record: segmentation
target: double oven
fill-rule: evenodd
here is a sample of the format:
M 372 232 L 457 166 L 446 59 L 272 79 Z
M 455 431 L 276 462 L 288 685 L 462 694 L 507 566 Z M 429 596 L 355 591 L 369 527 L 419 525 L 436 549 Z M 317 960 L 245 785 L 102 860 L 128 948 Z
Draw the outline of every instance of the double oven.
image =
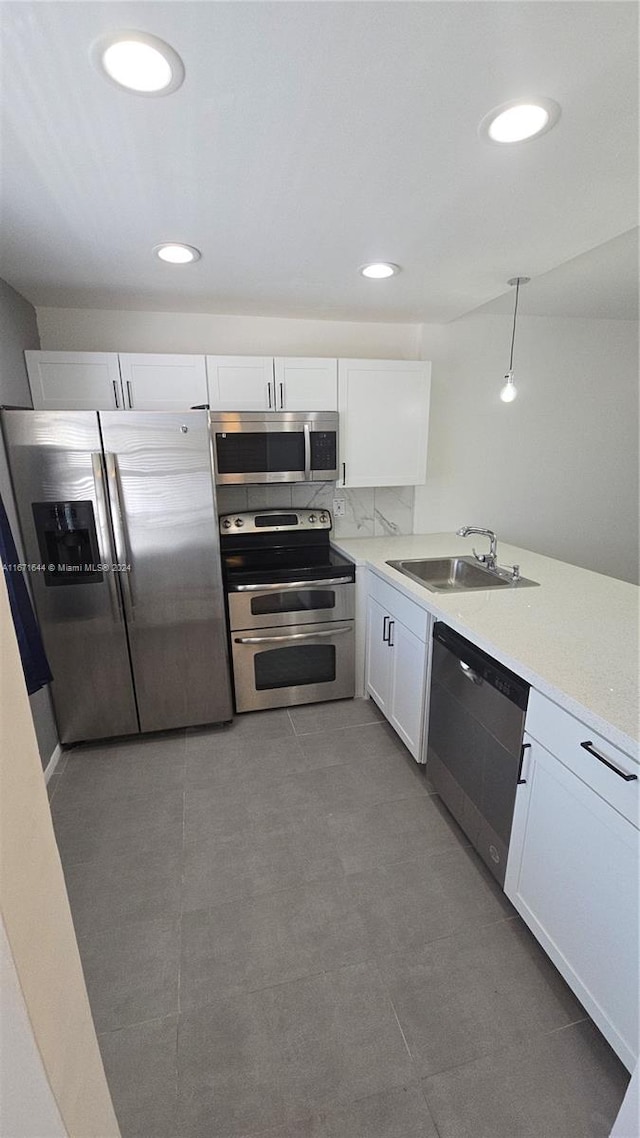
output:
M 228 613 L 236 711 L 241 712 L 351 697 L 355 687 L 355 566 L 330 547 L 331 516 L 327 511 L 308 509 L 247 512 L 222 516 L 219 521 L 222 562 Z

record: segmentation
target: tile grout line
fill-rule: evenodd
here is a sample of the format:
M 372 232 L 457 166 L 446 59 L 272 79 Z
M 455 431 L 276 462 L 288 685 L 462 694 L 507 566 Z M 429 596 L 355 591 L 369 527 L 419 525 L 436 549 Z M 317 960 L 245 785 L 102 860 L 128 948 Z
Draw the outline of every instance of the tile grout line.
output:
M 443 1076 L 480 1062 L 486 1058 L 519 1049 L 553 1034 L 557 1034 L 570 1028 L 589 1021 L 589 1017 L 586 1015 L 581 1018 L 548 1031 L 540 1031 L 528 1034 L 518 1041 L 506 1043 L 448 1067 L 433 1071 L 427 1075 L 420 1076 L 421 1082 L 425 1082 L 431 1079 Z
M 419 1088 L 426 1105 L 430 1117 L 433 1123 L 434 1129 L 438 1138 L 442 1138 L 441 1132 L 438 1126 L 430 1105 L 424 1084 L 426 1079 L 418 1077 L 418 1082 Z
M 317 885 L 345 882 L 346 875 L 344 869 L 340 875 L 324 875 L 314 879 L 276 888 L 265 892 L 247 894 L 235 896 L 227 900 L 216 901 L 210 905 L 188 910 L 181 906 L 181 915 L 191 916 L 195 914 L 209 912 L 224 906 L 260 900 L 267 897 L 276 897 L 284 893 L 302 890 L 310 889 Z
M 286 711 L 287 717 L 292 728 L 293 736 L 297 738 L 298 734 L 296 730 L 294 722 L 290 712 L 290 710 L 287 706 Z
M 101 1037 L 110 1036 L 134 1028 L 142 1027 L 154 1023 L 159 1023 L 170 1020 L 176 1020 L 177 1024 L 178 1017 L 176 1013 L 168 1013 L 133 1022 L 120 1025 L 121 1026 L 96 1031 L 96 1035 L 99 1040 Z
M 240 988 L 232 991 L 221 990 L 209 1001 L 190 1008 L 186 1008 L 182 1014 L 187 1015 L 200 1012 L 204 1008 L 212 1007 L 219 1000 L 232 1000 L 269 991 L 290 985 L 302 983 L 349 969 L 364 966 L 374 966 L 378 972 L 377 962 L 374 955 L 365 958 L 341 964 L 333 968 L 320 968 L 316 971 L 280 980 L 257 987 Z

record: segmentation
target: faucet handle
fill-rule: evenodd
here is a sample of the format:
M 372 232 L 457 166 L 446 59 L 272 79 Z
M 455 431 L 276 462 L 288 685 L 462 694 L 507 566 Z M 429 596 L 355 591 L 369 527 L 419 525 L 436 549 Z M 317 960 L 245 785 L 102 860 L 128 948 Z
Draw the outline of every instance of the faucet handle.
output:
M 487 554 L 481 553 L 480 554 L 476 551 L 475 547 L 472 547 L 472 552 L 475 558 L 482 564 L 486 563 L 488 556 Z

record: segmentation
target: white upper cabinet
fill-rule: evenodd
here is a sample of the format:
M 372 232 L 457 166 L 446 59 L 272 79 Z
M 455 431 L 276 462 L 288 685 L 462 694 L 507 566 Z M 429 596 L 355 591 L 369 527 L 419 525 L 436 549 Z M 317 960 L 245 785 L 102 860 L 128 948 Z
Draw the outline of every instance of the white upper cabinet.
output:
M 226 356 L 206 356 L 209 399 L 211 410 L 232 411 L 276 411 L 276 399 L 273 362 L 272 357 Z
M 289 411 L 338 411 L 337 359 L 280 357 L 275 359 L 275 394 L 276 410 Z
M 418 485 L 425 484 L 430 396 L 431 363 L 420 361 L 339 360 L 338 381 L 340 424 L 340 466 L 342 485 L 356 487 L 375 486 Z
M 120 354 L 119 358 L 125 409 L 146 410 L 184 410 L 196 405 L 203 405 L 208 402 L 206 373 L 204 356 L 186 355 L 133 353 L 135 354 Z
M 26 351 L 25 355 L 34 408 L 49 410 L 185 410 L 196 404 L 207 404 L 208 398 L 204 356 L 136 353 L 131 354 L 75 352 Z
M 245 411 L 318 411 L 338 409 L 337 381 L 337 360 L 287 357 L 223 357 L 207 356 L 207 363 L 210 405 L 212 410 Z
M 46 410 L 115 410 L 123 408 L 123 395 L 117 353 L 25 351 L 25 357 L 34 408 Z

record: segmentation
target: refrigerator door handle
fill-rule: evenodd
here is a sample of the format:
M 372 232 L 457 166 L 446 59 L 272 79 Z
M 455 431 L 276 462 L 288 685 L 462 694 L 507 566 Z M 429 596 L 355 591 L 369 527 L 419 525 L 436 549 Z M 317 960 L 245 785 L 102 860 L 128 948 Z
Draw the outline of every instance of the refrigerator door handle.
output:
M 114 560 L 108 510 L 106 496 L 105 471 L 101 452 L 91 452 L 91 459 L 96 499 L 96 510 L 99 551 L 101 562 L 108 567 L 105 572 L 108 586 L 112 616 L 115 623 L 122 623 L 124 618 L 121 598 L 111 566 Z
M 118 468 L 116 455 L 111 452 L 105 452 L 105 457 L 110 500 L 112 509 L 113 526 L 117 560 L 121 567 L 120 578 L 125 605 L 126 618 L 130 621 L 134 620 L 135 603 L 131 577 L 131 568 L 125 524 L 120 492 Z

